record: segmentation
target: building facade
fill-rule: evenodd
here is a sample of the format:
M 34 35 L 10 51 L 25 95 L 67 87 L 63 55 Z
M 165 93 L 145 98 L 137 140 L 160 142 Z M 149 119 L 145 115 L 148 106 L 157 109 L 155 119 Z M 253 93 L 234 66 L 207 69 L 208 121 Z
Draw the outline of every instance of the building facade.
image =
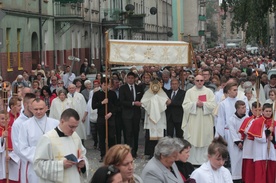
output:
M 109 31 L 109 38 L 114 39 L 162 40 L 170 40 L 172 36 L 172 0 L 154 0 L 150 1 L 142 0 L 18 0 L 14 1 L 6 0 L 1 0 L 1 12 L 5 14 L 0 23 L 0 34 L 2 31 L 3 43 L 0 52 L 0 58 L 2 63 L 0 67 L 0 71 L 3 78 L 13 82 L 17 75 L 25 70 L 29 72 L 39 64 L 46 70 L 50 70 L 55 69 L 59 66 L 71 65 L 71 61 L 68 60 L 68 56 L 74 56 L 80 58 L 81 62 L 75 63 L 73 71 L 78 74 L 78 69 L 85 58 L 89 59 L 89 63 L 94 63 L 100 71 L 105 59 L 105 32 Z

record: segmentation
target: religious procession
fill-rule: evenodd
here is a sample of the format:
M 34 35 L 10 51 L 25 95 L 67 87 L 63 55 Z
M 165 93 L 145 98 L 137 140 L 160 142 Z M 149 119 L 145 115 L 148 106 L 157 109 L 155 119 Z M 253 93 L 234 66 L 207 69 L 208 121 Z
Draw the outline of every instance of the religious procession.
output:
M 78 70 L 74 70 L 73 64 L 49 71 L 43 69 L 40 64 L 30 73 L 23 71 L 12 83 L 1 77 L 1 103 L 0 118 L 1 152 L 0 182 L 23 183 L 80 183 L 84 182 L 95 183 L 195 183 L 261 183 L 275 183 L 276 168 L 275 131 L 276 75 L 276 58 L 273 50 L 265 50 L 261 53 L 253 54 L 241 48 L 235 49 L 215 48 L 204 51 L 194 51 L 190 43 L 180 42 L 109 40 L 108 45 L 105 73 L 98 71 L 94 64 L 89 64 L 87 59 L 79 60 L 74 57 L 67 58 L 83 63 Z M 101 151 L 98 160 L 102 165 L 90 176 L 87 150 L 84 143 L 88 138 L 93 138 L 93 149 Z M 140 175 L 135 174 L 134 159 L 144 158 L 148 161 Z M 140 129 L 143 129 L 144 141 L 143 154 L 138 154 Z M 137 65 L 125 70 L 112 72 L 113 65 Z M 92 73 L 94 78 L 88 78 Z

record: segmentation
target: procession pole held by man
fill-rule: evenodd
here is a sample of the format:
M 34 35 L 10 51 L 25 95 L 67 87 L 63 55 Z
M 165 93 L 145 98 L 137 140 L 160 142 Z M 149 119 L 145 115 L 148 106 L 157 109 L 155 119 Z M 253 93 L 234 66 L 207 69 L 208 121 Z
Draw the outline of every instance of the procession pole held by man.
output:
M 257 69 L 256 72 L 256 85 L 255 83 L 256 87 L 256 94 L 257 106 L 257 110 L 258 108 L 259 109 L 260 105 L 259 107 L 259 100 L 260 86 L 260 79 Z M 257 117 L 260 115 L 258 110 L 257 111 Z
M 270 128 L 271 129 L 273 130 L 271 131 L 269 136 L 268 139 L 267 149 L 268 155 L 269 157 L 270 148 L 271 144 L 270 146 L 270 140 L 271 142 L 270 137 L 270 135 L 271 137 L 274 130 L 274 121 L 276 109 L 276 101 L 274 101 L 273 105 L 272 103 L 273 107 L 272 105 L 273 113 L 272 120 Z
M 194 54 L 194 49 L 193 48 L 190 34 L 188 35 L 189 41 L 189 52 L 188 50 L 189 64 L 191 64 L 191 66 L 194 62 L 196 70 L 196 76 L 198 73 L 198 67 L 195 55 Z M 193 59 L 193 63 L 192 61 Z
M 106 83 L 107 85 L 108 77 L 108 73 L 109 65 L 108 61 L 109 57 L 109 41 L 108 43 L 109 37 L 109 31 L 106 31 L 105 34 L 105 39 L 106 49 L 105 56 L 106 54 L 105 63 L 105 72 L 106 78 L 105 76 Z M 105 139 L 106 143 L 105 143 L 106 145 L 106 152 L 108 149 L 108 119 L 105 119 L 105 123 L 106 137 L 106 141 Z M 109 103 L 105 104 L 105 116 L 107 115 L 108 111 L 108 104 Z M 106 87 L 105 90 L 105 97 L 107 100 L 108 96 L 108 87 Z
M 8 96 L 7 91 L 6 84 L 4 81 L 3 85 L 4 83 L 3 92 L 3 108 L 5 112 L 5 131 L 9 130 L 8 129 L 8 123 L 9 123 L 8 119 L 7 106 L 8 100 Z M 5 164 L 6 172 L 6 183 L 9 183 L 9 161 L 8 156 L 9 158 L 8 142 L 8 132 L 6 138 L 5 143 L 6 160 L 5 160 L 6 162 L 6 166 Z

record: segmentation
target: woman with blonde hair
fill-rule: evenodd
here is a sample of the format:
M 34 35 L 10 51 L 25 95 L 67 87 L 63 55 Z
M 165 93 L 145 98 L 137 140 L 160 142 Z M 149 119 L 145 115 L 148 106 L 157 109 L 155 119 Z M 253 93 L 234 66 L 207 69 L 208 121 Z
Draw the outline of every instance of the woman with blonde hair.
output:
M 105 156 L 104 163 L 105 166 L 113 165 L 118 169 L 119 169 L 123 179 L 123 183 L 142 183 L 142 182 L 141 178 L 134 174 L 134 165 L 133 158 L 131 153 L 131 149 L 128 145 L 118 144 L 113 146 L 107 151 L 107 152 Z

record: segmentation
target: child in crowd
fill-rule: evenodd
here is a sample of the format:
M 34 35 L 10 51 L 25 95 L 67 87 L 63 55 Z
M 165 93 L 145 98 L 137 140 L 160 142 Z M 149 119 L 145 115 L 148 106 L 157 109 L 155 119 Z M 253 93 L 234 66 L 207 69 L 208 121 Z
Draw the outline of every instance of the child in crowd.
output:
M 9 182 L 12 183 L 19 183 L 19 175 L 20 159 L 13 151 L 11 137 L 11 127 L 9 124 L 7 129 L 5 129 L 5 125 L 9 122 L 8 114 L 4 114 L 6 113 L 4 111 L 0 111 L 0 142 L 1 140 L 0 147 L 0 173 L 1 171 L 0 178 L 0 183 L 6 183 L 6 159 L 8 159 L 9 177 Z M 6 156 L 6 145 L 8 149 L 8 156 Z M 7 145 L 5 144 L 8 143 Z
M 275 136 L 274 132 L 275 124 L 273 119 L 272 121 L 272 105 L 267 103 L 263 105 L 262 112 L 262 116 L 256 119 L 252 124 L 248 131 L 248 138 L 253 141 L 253 158 L 255 170 L 253 176 L 254 174 L 254 182 L 257 183 L 261 182 L 268 183 L 275 183 L 276 161 L 276 153 L 274 145 L 275 143 Z
M 276 90 L 275 89 L 271 89 L 269 92 L 269 99 L 267 99 L 265 103 L 273 104 L 276 98 Z
M 242 162 L 242 179 L 244 182 L 245 183 L 250 183 L 254 182 L 254 172 L 253 151 L 253 141 L 248 139 L 248 134 L 247 136 L 248 131 L 255 119 L 261 115 L 261 106 L 260 102 L 258 107 L 257 105 L 257 102 L 254 102 L 252 105 L 252 110 L 251 110 L 253 115 L 245 119 L 240 127 L 239 132 L 241 135 L 241 140 L 243 140 Z
M 239 100 L 235 103 L 235 107 L 236 111 L 230 119 L 229 122 L 229 130 L 230 134 L 228 139 L 227 140 L 228 144 L 228 148 L 231 164 L 231 170 L 232 178 L 234 183 L 241 183 L 242 175 L 242 158 L 243 142 L 242 142 L 240 133 L 238 132 L 241 125 L 245 118 L 247 117 L 246 112 L 246 106 L 244 101 Z
M 203 164 L 192 173 L 191 178 L 195 179 L 197 183 L 233 183 L 232 178 L 229 170 L 223 166 L 226 160 L 228 155 L 227 144 L 220 135 L 219 137 L 215 138 L 209 146 L 208 149 L 208 162 L 207 162 Z

